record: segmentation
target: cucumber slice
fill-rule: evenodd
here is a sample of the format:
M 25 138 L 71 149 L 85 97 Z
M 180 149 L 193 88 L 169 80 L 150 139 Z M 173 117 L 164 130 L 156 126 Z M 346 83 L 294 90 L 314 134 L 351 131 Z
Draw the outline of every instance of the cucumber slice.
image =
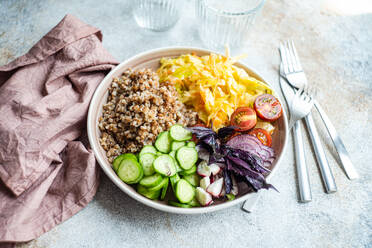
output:
M 169 179 L 167 178 L 166 184 L 163 186 L 161 195 L 160 200 L 164 200 L 165 197 L 167 192 L 169 183 Z
M 168 204 L 176 207 L 187 208 L 191 208 L 192 206 L 188 204 L 179 203 L 174 201 L 169 200 L 168 203 Z
M 185 146 L 186 144 L 186 142 L 182 141 L 173 141 L 171 144 L 171 150 L 174 151 L 178 150 L 179 148 Z
M 162 175 L 167 176 L 173 176 L 177 171 L 174 159 L 170 156 L 165 154 L 156 158 L 153 164 L 155 171 Z
M 195 197 L 187 204 L 193 207 L 200 207 L 200 205 L 196 198 Z
M 176 168 L 176 171 L 179 172 L 183 171 L 183 170 L 179 165 L 176 159 L 176 151 L 172 151 L 169 153 L 169 157 L 170 155 L 174 160 Z
M 149 153 L 156 154 L 157 151 L 155 147 L 151 145 L 145 145 L 141 150 L 139 154 L 139 158 L 142 154 Z
M 130 157 L 125 157 L 121 162 L 119 168 L 117 172 L 117 174 L 122 181 L 128 184 L 133 184 L 138 182 L 142 179 L 143 175 L 143 169 L 141 165 L 137 162 L 137 160 Z
M 153 200 L 158 199 L 159 195 L 160 197 L 161 190 L 155 191 L 150 191 L 145 187 L 139 184 L 137 186 L 137 192 L 142 195 L 148 198 Z
M 164 178 L 163 178 L 161 182 L 158 184 L 152 187 L 148 188 L 146 188 L 150 191 L 157 191 L 162 189 L 165 185 L 166 184 L 167 184 L 169 179 L 166 177 Z
M 156 154 L 156 156 L 159 156 L 164 154 L 164 153 L 157 151 Z
M 189 182 L 192 186 L 197 187 L 199 186 L 200 182 L 200 177 L 195 173 L 193 174 L 184 176 L 183 179 L 184 179 Z
M 174 193 L 175 191 L 175 187 L 178 181 L 181 179 L 179 175 L 176 173 L 175 175 L 169 178 L 170 180 L 173 191 Z
M 168 131 L 164 131 L 159 134 L 155 142 L 155 146 L 160 152 L 165 153 L 169 153 L 171 149 L 171 145 L 172 139 L 170 136 Z
M 156 157 L 156 155 L 152 153 L 144 153 L 139 156 L 139 161 L 143 168 L 144 174 L 146 176 L 154 175 L 155 171 L 153 167 L 153 162 L 155 161 Z
M 180 179 L 177 183 L 176 185 L 176 189 L 175 194 L 178 200 L 182 203 L 187 203 L 191 201 L 194 198 L 195 194 L 195 190 L 192 185 L 185 180 L 184 179 Z
M 198 158 L 198 154 L 195 148 L 186 147 L 182 147 L 178 149 L 176 153 L 176 158 L 180 165 L 182 169 L 186 170 L 191 169 L 193 165 L 197 162 Z
M 226 196 L 229 202 L 230 201 L 231 201 L 235 199 L 235 195 L 231 193 L 227 194 L 226 195 Z
M 176 124 L 177 125 L 173 125 L 170 129 L 170 134 L 171 138 L 177 141 L 184 141 L 188 140 L 192 138 L 192 133 L 184 128 L 182 125 Z
M 168 155 L 175 159 L 176 159 L 176 151 L 172 150 L 174 151 L 171 151 Z
M 197 166 L 196 165 L 192 166 L 189 170 L 184 170 L 178 173 L 183 176 L 194 174 L 197 170 Z
M 113 162 L 113 168 L 116 173 L 119 168 L 120 164 L 120 163 L 125 157 L 129 157 L 134 159 L 137 160 L 137 158 L 134 154 L 130 153 L 125 153 L 127 154 L 122 154 L 116 157 Z
M 196 145 L 195 142 L 191 141 L 189 142 L 188 142 L 186 146 L 189 147 L 193 148 L 197 146 Z
M 160 174 L 154 174 L 156 175 L 148 176 L 147 176 L 143 178 L 139 181 L 139 185 L 140 184 L 143 186 L 148 188 L 153 187 L 157 185 L 162 182 L 163 178 Z

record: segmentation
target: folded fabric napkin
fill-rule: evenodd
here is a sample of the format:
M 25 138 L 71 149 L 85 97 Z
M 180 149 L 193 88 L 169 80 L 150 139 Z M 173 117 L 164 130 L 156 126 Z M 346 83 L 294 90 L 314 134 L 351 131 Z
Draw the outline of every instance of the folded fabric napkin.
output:
M 86 116 L 91 98 L 96 88 L 104 77 L 118 62 L 103 48 L 101 32 L 96 28 L 86 24 L 71 15 L 67 15 L 26 54 L 0 68 L 0 244 L 29 241 L 41 235 L 79 211 L 91 201 L 97 190 L 99 178 L 99 171 L 93 153 L 89 148 L 84 129 L 86 125 Z

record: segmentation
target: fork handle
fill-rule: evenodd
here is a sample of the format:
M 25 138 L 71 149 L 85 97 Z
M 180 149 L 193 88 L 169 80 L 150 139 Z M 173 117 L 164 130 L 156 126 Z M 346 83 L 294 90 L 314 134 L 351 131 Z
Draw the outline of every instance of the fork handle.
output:
M 335 181 L 331 170 L 329 165 L 321 142 L 315 125 L 312 116 L 311 112 L 310 114 L 305 117 L 305 121 L 308 128 L 318 163 L 323 181 L 325 187 L 326 193 L 333 193 L 337 191 L 337 189 Z
M 349 155 L 341 139 L 332 123 L 323 109 L 317 101 L 315 99 L 314 104 L 320 115 L 332 140 L 337 152 L 340 159 L 341 164 L 348 178 L 351 180 L 359 178 L 359 176 L 355 168 L 352 163 Z
M 295 121 L 293 128 L 294 140 L 296 158 L 296 162 L 297 174 L 299 186 L 300 202 L 309 202 L 313 199 L 312 198 L 310 183 L 307 166 L 306 165 L 305 153 L 304 148 L 302 133 L 302 130 L 299 121 Z

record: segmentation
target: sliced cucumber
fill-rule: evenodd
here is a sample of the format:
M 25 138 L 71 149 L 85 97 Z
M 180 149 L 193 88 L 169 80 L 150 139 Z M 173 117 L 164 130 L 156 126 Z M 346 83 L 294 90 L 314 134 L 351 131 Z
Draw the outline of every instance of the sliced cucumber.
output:
M 192 148 L 196 147 L 196 146 L 195 142 L 191 141 L 187 143 L 187 147 L 191 147 Z
M 197 170 L 197 166 L 195 165 L 193 166 L 188 170 L 183 170 L 178 173 L 183 176 L 194 174 Z
M 174 176 L 170 177 L 170 180 L 173 191 L 175 192 L 175 187 L 178 181 L 181 179 L 179 175 L 176 173 Z
M 200 207 L 200 205 L 196 198 L 195 197 L 187 204 L 193 207 Z
M 131 157 L 124 157 L 124 158 L 121 162 L 118 170 L 117 173 L 120 179 L 124 182 L 128 184 L 133 184 L 138 182 L 142 179 L 143 175 L 143 169 L 141 165 L 137 162 L 137 160 Z
M 174 201 L 169 200 L 168 203 L 168 204 L 176 207 L 187 208 L 192 208 L 192 206 L 188 204 L 179 203 Z
M 197 187 L 199 186 L 200 182 L 200 177 L 195 173 L 193 174 L 184 176 L 183 179 L 184 179 L 189 182 L 192 186 Z
M 172 139 L 170 136 L 168 131 L 164 131 L 159 134 L 155 142 L 155 146 L 160 152 L 165 153 L 169 153 L 171 149 L 171 145 Z
M 198 154 L 195 148 L 185 147 L 186 146 L 179 148 L 176 153 L 176 158 L 180 165 L 182 169 L 187 170 L 191 168 L 197 162 L 198 158 Z
M 178 150 L 179 148 L 185 146 L 186 144 L 186 142 L 182 141 L 173 141 L 171 144 L 171 150 L 174 151 Z
M 129 157 L 134 159 L 137 160 L 137 158 L 134 154 L 130 153 L 125 153 L 127 154 L 122 154 L 116 157 L 113 162 L 113 168 L 116 173 L 119 168 L 121 162 L 125 157 Z
M 230 201 L 231 201 L 235 199 L 235 195 L 231 193 L 227 194 L 226 195 L 226 196 L 229 202 Z
M 192 133 L 184 128 L 182 125 L 176 124 L 177 125 L 173 125 L 170 129 L 170 134 L 171 138 L 177 141 L 184 141 L 188 140 L 192 138 Z
M 167 184 L 169 179 L 166 177 L 164 178 L 163 178 L 161 182 L 155 186 L 148 188 L 149 191 L 157 191 L 162 189 L 165 185 L 166 184 Z
M 139 157 L 139 161 L 143 168 L 145 177 L 146 176 L 149 176 L 155 173 L 155 171 L 153 167 L 153 163 L 156 158 L 156 155 L 152 153 L 142 153 Z
M 168 177 L 175 175 L 177 171 L 174 159 L 170 156 L 165 154 L 156 158 L 153 164 L 155 171 L 162 175 L 166 176 L 170 176 Z
M 139 181 L 139 185 L 140 184 L 143 186 L 148 188 L 153 187 L 157 185 L 162 182 L 163 178 L 160 174 L 155 174 L 151 176 L 147 176 L 143 178 Z
M 172 151 L 168 154 L 168 155 L 175 159 L 176 159 L 176 151 L 174 150 Z
M 176 151 L 172 151 L 169 153 L 169 157 L 170 155 L 174 160 L 176 168 L 176 171 L 179 172 L 183 171 L 183 170 L 179 165 L 176 159 Z
M 160 199 L 163 200 L 164 200 L 165 197 L 167 192 L 169 183 L 169 179 L 167 178 L 166 184 L 163 186 L 161 195 Z
M 195 194 L 195 190 L 192 185 L 185 180 L 184 179 L 180 179 L 177 183 L 176 188 L 175 195 L 180 202 L 183 203 L 187 203 L 191 201 L 194 198 Z
M 162 190 L 154 191 L 150 191 L 145 187 L 139 184 L 137 186 L 137 192 L 142 195 L 148 198 L 153 200 L 158 199 L 159 195 L 160 197 L 161 191 Z
M 164 153 L 157 151 L 156 154 L 156 156 L 159 156 L 164 154 Z
M 139 158 L 142 154 L 149 153 L 156 154 L 157 151 L 155 147 L 151 145 L 145 145 L 142 149 L 139 154 Z

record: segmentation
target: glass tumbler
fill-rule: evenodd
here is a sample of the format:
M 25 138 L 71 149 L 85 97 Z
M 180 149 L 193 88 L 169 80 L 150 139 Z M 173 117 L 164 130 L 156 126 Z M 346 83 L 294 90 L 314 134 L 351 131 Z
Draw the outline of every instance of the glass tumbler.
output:
M 181 6 L 184 0 L 133 0 L 133 14 L 134 18 L 139 26 L 145 28 L 155 31 L 163 31 L 168 29 L 175 25 L 179 18 L 180 14 Z
M 254 23 L 256 17 L 263 7 L 265 0 L 231 0 L 227 1 L 221 0 L 196 0 L 196 14 L 199 26 L 199 34 L 201 39 L 204 43 L 207 46 L 214 49 L 219 49 L 226 45 L 233 47 L 236 47 L 246 43 L 248 39 L 249 30 Z

